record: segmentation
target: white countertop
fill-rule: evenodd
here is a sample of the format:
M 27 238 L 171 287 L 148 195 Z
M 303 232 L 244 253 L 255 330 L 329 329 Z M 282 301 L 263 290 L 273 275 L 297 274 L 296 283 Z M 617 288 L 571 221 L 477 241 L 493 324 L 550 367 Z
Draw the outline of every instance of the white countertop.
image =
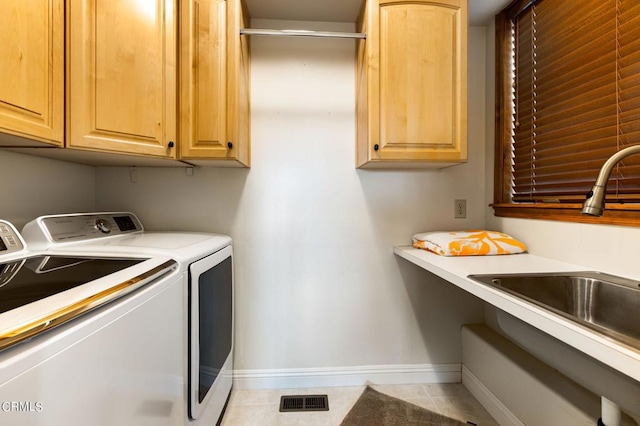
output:
M 594 270 L 583 266 L 571 264 L 525 253 L 516 255 L 490 256 L 445 257 L 409 246 L 398 246 L 393 248 L 395 254 L 444 279 L 500 309 L 514 316 L 634 379 L 640 382 L 640 352 L 618 343 L 589 329 L 535 305 L 496 289 L 468 278 L 472 274 L 494 274 L 583 271 Z

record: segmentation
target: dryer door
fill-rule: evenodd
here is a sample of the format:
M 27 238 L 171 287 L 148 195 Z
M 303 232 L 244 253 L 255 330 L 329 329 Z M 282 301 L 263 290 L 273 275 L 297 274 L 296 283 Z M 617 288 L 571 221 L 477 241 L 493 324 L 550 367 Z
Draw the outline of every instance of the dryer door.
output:
M 198 419 L 206 413 L 206 417 L 213 416 L 216 421 L 221 414 L 231 389 L 233 364 L 233 273 L 232 246 L 227 247 L 190 265 L 189 270 L 189 413 L 190 419 Z

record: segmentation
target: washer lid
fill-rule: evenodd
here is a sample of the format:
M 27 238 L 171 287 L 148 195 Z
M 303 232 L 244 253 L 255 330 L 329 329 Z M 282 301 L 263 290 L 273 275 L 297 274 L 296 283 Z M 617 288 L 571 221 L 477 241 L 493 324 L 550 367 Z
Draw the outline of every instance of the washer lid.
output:
M 29 304 L 53 295 L 87 283 L 142 262 L 147 259 L 129 259 L 52 256 L 36 256 L 0 264 L 0 314 Z
M 112 258 L 73 256 L 53 256 L 41 255 L 0 263 L 1 278 L 0 293 L 0 350 L 37 335 L 44 331 L 62 324 L 151 283 L 158 283 L 172 272 L 177 273 L 178 263 L 164 255 L 150 258 Z

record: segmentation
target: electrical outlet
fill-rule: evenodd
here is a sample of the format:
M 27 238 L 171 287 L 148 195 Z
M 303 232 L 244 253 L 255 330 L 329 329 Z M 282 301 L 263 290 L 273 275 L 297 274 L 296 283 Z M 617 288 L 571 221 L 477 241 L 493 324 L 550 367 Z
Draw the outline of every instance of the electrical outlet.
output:
M 456 199 L 458 200 L 454 200 L 454 218 L 466 218 L 466 200 L 464 199 Z

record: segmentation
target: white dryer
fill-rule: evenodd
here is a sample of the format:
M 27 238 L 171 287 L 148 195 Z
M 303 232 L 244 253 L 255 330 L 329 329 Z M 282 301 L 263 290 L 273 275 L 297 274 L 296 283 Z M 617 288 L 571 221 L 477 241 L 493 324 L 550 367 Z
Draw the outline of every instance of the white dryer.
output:
M 214 424 L 220 421 L 232 388 L 234 326 L 234 289 L 232 241 L 230 237 L 217 234 L 178 232 L 145 232 L 141 222 L 132 212 L 108 212 L 79 214 L 41 216 L 24 227 L 22 234 L 30 248 L 50 253 L 63 251 L 70 254 L 100 256 L 123 256 L 167 257 L 176 260 L 178 272 L 182 278 L 182 292 L 180 301 L 182 317 L 181 326 L 183 331 L 181 341 L 175 343 L 182 349 L 184 383 L 183 387 L 184 423 L 188 425 Z

